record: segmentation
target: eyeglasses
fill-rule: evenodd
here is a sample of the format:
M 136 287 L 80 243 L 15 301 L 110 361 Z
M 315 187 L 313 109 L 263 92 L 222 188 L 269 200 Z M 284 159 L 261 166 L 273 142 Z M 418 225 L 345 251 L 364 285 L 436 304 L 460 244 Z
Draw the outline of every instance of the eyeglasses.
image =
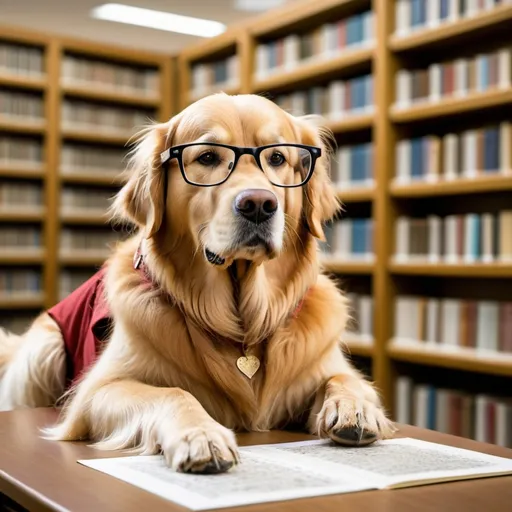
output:
M 238 147 L 215 143 L 190 143 L 172 147 L 160 154 L 162 165 L 167 166 L 173 159 L 177 159 L 181 173 L 185 181 L 192 185 L 205 187 L 216 186 L 225 182 L 234 171 L 241 156 L 246 155 L 252 155 L 259 167 L 265 174 L 271 183 L 280 187 L 292 188 L 302 186 L 308 182 L 312 175 L 316 161 L 321 155 L 321 149 L 317 147 L 297 144 L 274 144 L 252 148 L 248 147 Z

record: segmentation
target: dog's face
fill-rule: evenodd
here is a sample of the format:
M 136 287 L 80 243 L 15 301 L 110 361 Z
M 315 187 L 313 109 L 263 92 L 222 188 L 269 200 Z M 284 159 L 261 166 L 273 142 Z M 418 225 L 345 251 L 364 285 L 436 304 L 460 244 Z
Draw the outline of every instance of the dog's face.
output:
M 201 251 L 208 263 L 223 268 L 240 259 L 261 262 L 276 257 L 298 232 L 300 223 L 304 222 L 314 236 L 322 237 L 321 223 L 336 212 L 338 204 L 327 175 L 325 149 L 318 129 L 306 120 L 291 116 L 265 98 L 251 95 L 229 96 L 221 94 L 205 98 L 190 106 L 168 123 L 154 126 L 135 150 L 133 175 L 117 200 L 130 217 L 146 230 L 146 236 L 169 236 L 177 239 L 192 238 L 196 251 Z M 312 177 L 305 186 L 293 188 L 286 188 L 275 185 L 299 183 L 308 163 L 299 149 L 287 146 L 266 149 L 257 159 L 247 153 L 236 159 L 232 151 L 214 144 L 224 144 L 237 147 L 259 147 L 271 144 L 302 144 L 321 148 L 324 156 L 317 160 Z M 160 154 L 167 149 L 189 143 L 197 143 L 181 151 L 181 167 L 178 158 L 172 158 L 166 167 L 160 163 Z M 218 184 L 214 186 L 195 186 L 185 180 L 202 185 Z

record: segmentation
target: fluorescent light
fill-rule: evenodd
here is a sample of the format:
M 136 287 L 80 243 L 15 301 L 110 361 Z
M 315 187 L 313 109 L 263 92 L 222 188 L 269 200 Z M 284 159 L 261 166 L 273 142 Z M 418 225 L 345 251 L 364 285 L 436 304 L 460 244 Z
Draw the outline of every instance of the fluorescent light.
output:
M 278 7 L 286 3 L 286 0 L 235 0 L 235 8 L 239 10 L 246 11 L 252 11 L 256 12 L 265 11 L 274 8 Z
M 224 32 L 226 27 L 222 23 L 214 21 L 179 15 L 166 12 L 153 10 L 115 3 L 109 3 L 98 6 L 91 11 L 91 16 L 98 19 L 141 26 L 161 30 L 203 37 L 213 37 Z

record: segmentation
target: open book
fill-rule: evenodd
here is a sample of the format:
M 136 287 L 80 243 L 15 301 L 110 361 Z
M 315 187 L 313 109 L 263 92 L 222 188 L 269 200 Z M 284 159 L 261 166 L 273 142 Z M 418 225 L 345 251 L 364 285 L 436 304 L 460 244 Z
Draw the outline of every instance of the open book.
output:
M 351 448 L 341 447 L 324 440 L 244 447 L 240 448 L 242 463 L 227 473 L 218 475 L 194 475 L 177 473 L 165 466 L 162 456 L 143 456 L 85 460 L 79 460 L 82 464 L 103 472 L 193 510 L 202 510 L 366 490 L 392 488 L 421 485 L 438 482 L 512 474 L 512 460 L 413 439 L 407 438 L 381 441 L 367 447 Z

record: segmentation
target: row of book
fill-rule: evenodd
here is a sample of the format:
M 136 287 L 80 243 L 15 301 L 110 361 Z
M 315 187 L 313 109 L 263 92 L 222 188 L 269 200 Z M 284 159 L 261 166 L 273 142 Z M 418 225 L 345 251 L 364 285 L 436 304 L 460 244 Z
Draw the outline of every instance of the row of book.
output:
M 43 199 L 43 190 L 41 186 L 36 184 L 16 181 L 0 181 L 0 211 L 16 208 L 23 208 L 23 212 L 29 209 L 39 209 L 42 207 Z
M 414 382 L 410 377 L 400 376 L 396 381 L 395 395 L 396 411 L 395 418 L 399 423 L 416 425 L 416 426 L 471 439 L 481 442 L 496 444 L 501 446 L 512 447 L 512 405 L 510 400 L 481 394 L 472 395 L 458 390 L 439 388 L 426 384 Z
M 497 125 L 488 126 L 478 129 L 468 130 L 458 133 L 450 133 L 440 137 L 435 135 L 431 135 L 401 140 L 396 147 L 396 180 L 400 182 L 423 181 L 454 180 L 464 178 L 473 178 L 483 175 L 500 173 L 507 174 L 512 173 L 512 130 L 510 122 L 504 122 Z
M 60 243 L 61 253 L 64 254 L 68 251 L 103 251 L 106 255 L 108 252 L 108 248 L 120 239 L 120 235 L 116 232 L 105 229 L 94 229 L 86 230 L 65 228 L 61 230 Z
M 358 114 L 372 111 L 374 102 L 373 83 L 373 75 L 363 75 L 345 81 L 339 80 L 331 82 L 325 86 L 314 87 L 309 89 L 276 96 L 274 100 L 279 106 L 295 115 L 306 114 L 322 115 L 330 119 L 338 119 L 349 113 L 354 113 Z
M 369 343 L 373 341 L 374 333 L 374 304 L 373 297 L 369 295 L 354 293 L 347 293 L 347 297 L 350 305 L 350 319 L 347 327 L 347 331 L 343 341 L 357 340 Z
M 0 166 L 19 165 L 26 165 L 32 167 L 40 167 L 42 162 L 42 156 L 43 154 L 41 142 L 39 140 L 12 136 L 9 135 L 5 136 L 0 135 Z
M 340 219 L 326 225 L 325 229 L 326 241 L 322 245 L 322 250 L 327 254 L 344 260 L 365 261 L 372 261 L 374 256 L 373 242 L 374 224 L 373 219 L 369 218 L 348 218 L 346 219 Z
M 337 54 L 349 48 L 359 48 L 373 44 L 374 38 L 374 17 L 372 11 L 366 11 L 335 22 L 329 22 L 309 32 L 301 34 L 291 34 L 286 37 L 269 42 L 261 43 L 256 48 L 256 76 L 262 78 L 273 72 L 293 69 L 307 59 L 316 58 L 331 58 Z
M 149 111 L 141 110 L 129 107 L 113 107 L 96 104 L 89 102 L 67 100 L 63 103 L 62 110 L 62 121 L 64 129 L 76 129 L 93 130 L 94 132 L 103 131 L 110 132 L 115 131 L 130 134 L 146 125 L 150 120 L 153 114 Z
M 42 247 L 42 242 L 41 229 L 37 227 L 25 226 L 12 227 L 10 226 L 0 226 L 0 247 L 18 250 L 37 249 Z
M 454 60 L 432 64 L 426 68 L 409 70 L 401 69 L 396 76 L 396 108 L 406 108 L 412 104 L 420 102 L 435 102 L 448 97 L 462 97 L 468 94 L 496 89 L 507 89 L 511 86 L 512 68 L 512 50 L 509 46 L 492 52 L 479 54 L 470 58 L 459 58 Z
M 100 189 L 83 187 L 79 188 L 75 187 L 64 187 L 61 192 L 61 210 L 63 211 L 72 212 L 78 210 L 100 210 L 106 213 L 111 201 L 113 194 L 112 190 L 104 190 Z
M 450 215 L 443 217 L 431 215 L 426 218 L 420 218 L 398 217 L 396 224 L 396 238 L 395 261 L 400 262 L 411 262 L 424 261 L 432 263 L 441 262 L 454 264 L 463 263 L 491 263 L 496 261 L 507 262 L 512 261 L 512 210 L 503 210 L 496 215 L 489 213 L 477 214 L 473 213 L 457 215 Z
M 402 0 L 396 0 L 395 15 L 395 34 L 401 36 L 406 35 L 413 31 L 426 28 L 435 28 L 444 23 L 477 16 L 483 13 L 488 12 L 501 4 L 511 3 L 510 0 Z
M 8 270 L 0 270 L 0 297 L 5 298 L 11 298 L 28 296 L 41 293 L 42 289 L 42 276 L 40 271 L 25 269 L 10 269 Z
M 44 72 L 44 59 L 43 52 L 40 48 L 7 43 L 0 43 L 0 74 L 12 74 L 26 76 L 41 76 Z
M 202 96 L 217 90 L 238 86 L 240 82 L 240 77 L 239 60 L 238 55 L 232 55 L 225 59 L 212 62 L 197 63 L 192 65 L 191 72 L 191 87 L 193 96 Z
M 75 85 L 89 87 L 97 87 L 103 90 L 113 89 L 117 92 L 140 94 L 147 96 L 157 96 L 159 91 L 159 77 L 157 69 L 152 69 L 137 67 L 133 67 L 116 63 L 92 60 L 72 55 L 66 55 L 63 59 L 61 73 L 61 80 L 64 85 Z
M 345 188 L 358 187 L 371 187 L 374 183 L 374 146 L 372 142 L 352 145 L 347 145 L 339 147 L 331 163 L 331 179 L 337 186 Z
M 62 147 L 61 154 L 61 174 L 88 171 L 112 172 L 114 174 L 118 174 L 123 170 L 127 154 L 125 150 L 120 148 L 102 147 L 91 145 L 66 144 Z
M 59 282 L 59 296 L 60 300 L 62 300 L 75 290 L 91 277 L 96 270 L 92 269 L 90 271 L 74 270 L 65 270 L 60 273 Z
M 398 343 L 418 343 L 431 345 L 435 351 L 440 346 L 450 349 L 464 347 L 481 351 L 504 352 L 512 353 L 512 302 L 502 302 L 487 300 L 466 300 L 455 298 L 440 298 L 412 296 L 400 296 L 396 298 L 395 311 L 394 339 Z
M 4 116 L 11 118 L 20 118 L 25 120 L 40 121 L 44 119 L 44 104 L 42 96 L 20 92 L 4 91 L 0 89 L 0 119 Z

